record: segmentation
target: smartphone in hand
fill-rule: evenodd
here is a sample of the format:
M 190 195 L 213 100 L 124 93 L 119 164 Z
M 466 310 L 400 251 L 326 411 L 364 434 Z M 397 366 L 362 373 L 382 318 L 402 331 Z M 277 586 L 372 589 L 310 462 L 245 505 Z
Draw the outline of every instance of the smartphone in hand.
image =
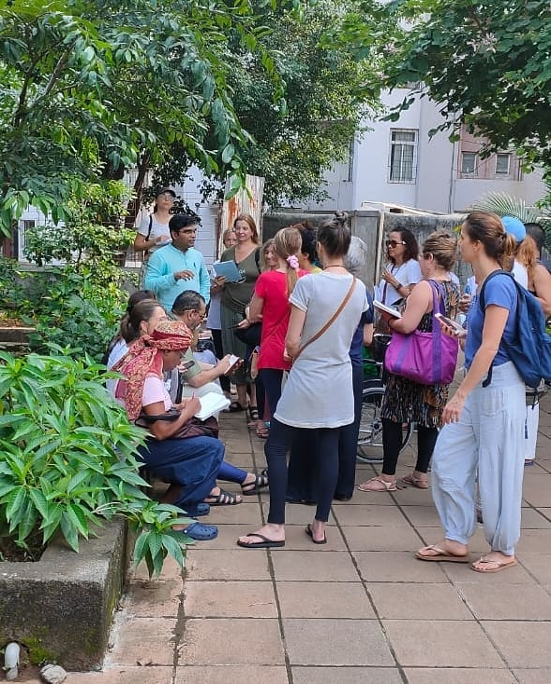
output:
M 237 356 L 233 355 L 231 355 L 229 361 L 230 365 L 228 369 L 224 374 L 224 375 L 228 375 L 232 373 L 236 366 L 241 362 L 241 358 Z
M 459 335 L 465 331 L 461 324 L 445 316 L 440 313 L 436 313 L 434 317 L 449 327 L 453 329 L 455 335 Z

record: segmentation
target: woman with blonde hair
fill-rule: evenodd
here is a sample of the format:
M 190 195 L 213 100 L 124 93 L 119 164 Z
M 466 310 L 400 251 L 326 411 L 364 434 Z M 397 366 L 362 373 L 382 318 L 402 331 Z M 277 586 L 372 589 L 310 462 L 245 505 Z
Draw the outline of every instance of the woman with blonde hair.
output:
M 448 385 L 425 385 L 389 372 L 381 410 L 383 433 L 383 464 L 381 474 L 357 486 L 359 490 L 369 492 L 387 492 L 397 490 L 395 473 L 402 442 L 402 427 L 404 423 L 417 423 L 418 437 L 418 456 L 413 472 L 401 479 L 404 483 L 424 490 L 429 486 L 427 473 L 437 437 L 443 410 L 448 398 Z M 421 270 L 424 279 L 415 285 L 407 300 L 405 309 L 400 319 L 393 318 L 387 314 L 382 314 L 391 330 L 406 334 L 414 331 L 429 332 L 433 329 L 434 292 L 443 301 L 445 316 L 455 319 L 459 298 L 459 289 L 451 280 L 449 274 L 456 260 L 457 240 L 444 232 L 433 232 L 422 245 Z
M 223 252 L 221 262 L 234 260 L 241 276 L 240 282 L 227 282 L 225 278 L 216 279 L 222 288 L 221 307 L 221 323 L 223 350 L 225 355 L 230 353 L 244 359 L 247 351 L 247 344 L 236 337 L 233 330 L 245 317 L 245 310 L 251 299 L 256 281 L 260 273 L 259 234 L 253 217 L 248 214 L 239 214 L 233 222 L 233 226 L 236 237 L 236 244 Z M 233 412 L 248 409 L 247 390 L 249 384 L 251 401 L 249 408 L 249 417 L 253 421 L 259 418 L 256 400 L 255 385 L 246 368 L 240 367 L 229 379 L 236 385 L 238 400 L 230 405 L 229 410 Z
M 263 384 L 268 402 L 270 415 L 274 414 L 281 392 L 283 373 L 291 368 L 291 361 L 284 359 L 285 341 L 291 310 L 289 300 L 299 276 L 306 275 L 307 271 L 300 271 L 297 255 L 301 247 L 301 237 L 299 231 L 292 227 L 286 227 L 277 232 L 273 241 L 273 249 L 277 264 L 274 270 L 262 272 L 257 280 L 254 294 L 249 307 L 248 323 L 262 321 L 258 363 L 259 375 Z

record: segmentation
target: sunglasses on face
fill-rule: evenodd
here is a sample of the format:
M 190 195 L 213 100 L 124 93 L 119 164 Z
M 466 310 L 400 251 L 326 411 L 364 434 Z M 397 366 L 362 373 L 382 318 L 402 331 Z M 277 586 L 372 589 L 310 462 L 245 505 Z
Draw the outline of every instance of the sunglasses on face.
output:
M 404 241 L 388 240 L 387 239 L 385 243 L 387 247 L 390 247 L 395 248 L 399 245 L 406 245 L 406 242 Z
M 176 199 L 170 194 L 168 193 L 157 196 L 159 197 L 166 200 L 174 201 Z

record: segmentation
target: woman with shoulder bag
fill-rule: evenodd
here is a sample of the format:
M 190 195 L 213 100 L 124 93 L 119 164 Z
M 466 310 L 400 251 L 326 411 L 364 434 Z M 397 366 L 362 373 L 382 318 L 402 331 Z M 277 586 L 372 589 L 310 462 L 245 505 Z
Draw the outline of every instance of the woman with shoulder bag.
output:
M 368 492 L 384 492 L 397 490 L 395 473 L 402 440 L 402 424 L 416 422 L 418 427 L 418 456 L 413 472 L 401 479 L 404 483 L 422 489 L 429 488 L 427 473 L 433 452 L 444 407 L 448 398 L 448 384 L 423 384 L 396 374 L 388 373 L 381 411 L 383 430 L 383 464 L 381 474 L 360 484 L 357 489 Z M 422 246 L 421 269 L 425 279 L 415 285 L 407 300 L 405 309 L 400 319 L 393 318 L 388 314 L 382 313 L 391 330 L 406 334 L 416 331 L 430 332 L 437 323 L 434 319 L 434 289 L 438 291 L 447 317 L 452 318 L 456 316 L 459 297 L 458 287 L 451 282 L 449 274 L 456 260 L 456 240 L 445 232 L 433 232 Z
M 287 481 L 286 456 L 295 432 L 304 428 L 312 430 L 317 439 L 316 460 L 318 504 L 314 521 L 304 530 L 314 544 L 326 544 L 326 526 L 338 475 L 338 446 L 342 428 L 355 420 L 349 347 L 362 313 L 367 307 L 365 287 L 344 268 L 343 257 L 347 252 L 351 238 L 344 214 L 338 214 L 335 219 L 321 224 L 318 234 L 318 254 L 326 270 L 321 274 L 304 276 L 298 280 L 290 296 L 291 312 L 285 343 L 285 359 L 292 362 L 291 370 L 271 422 L 270 434 L 265 447 L 270 483 L 270 507 L 267 524 L 256 531 L 239 538 L 237 544 L 246 549 L 260 549 L 285 546 L 285 512 Z M 326 391 L 312 392 L 323 381 Z

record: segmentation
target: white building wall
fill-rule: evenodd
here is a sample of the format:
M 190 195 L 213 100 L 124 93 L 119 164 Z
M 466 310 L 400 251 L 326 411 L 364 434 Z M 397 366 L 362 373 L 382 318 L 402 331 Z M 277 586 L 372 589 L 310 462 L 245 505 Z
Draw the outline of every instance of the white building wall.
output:
M 321 203 L 307 202 L 301 207 L 308 210 L 360 210 L 363 202 L 371 200 L 384 203 L 405 205 L 424 210 L 448 213 L 465 211 L 473 202 L 489 192 L 504 192 L 525 200 L 529 206 L 545 195 L 546 189 L 539 171 L 523 176 L 521 180 L 460 178 L 458 172 L 458 143 L 450 143 L 447 133 L 439 133 L 429 139 L 429 131 L 443 122 L 437 105 L 426 97 L 414 102 L 395 122 L 385 121 L 365 121 L 364 126 L 371 128 L 355 141 L 352 180 L 347 182 L 348 164 L 340 164 L 325 175 L 326 189 L 331 198 Z M 398 183 L 389 181 L 391 134 L 392 129 L 418 130 L 417 176 L 415 183 Z M 383 95 L 382 102 L 387 107 L 392 107 L 400 103 L 408 92 L 405 88 Z

